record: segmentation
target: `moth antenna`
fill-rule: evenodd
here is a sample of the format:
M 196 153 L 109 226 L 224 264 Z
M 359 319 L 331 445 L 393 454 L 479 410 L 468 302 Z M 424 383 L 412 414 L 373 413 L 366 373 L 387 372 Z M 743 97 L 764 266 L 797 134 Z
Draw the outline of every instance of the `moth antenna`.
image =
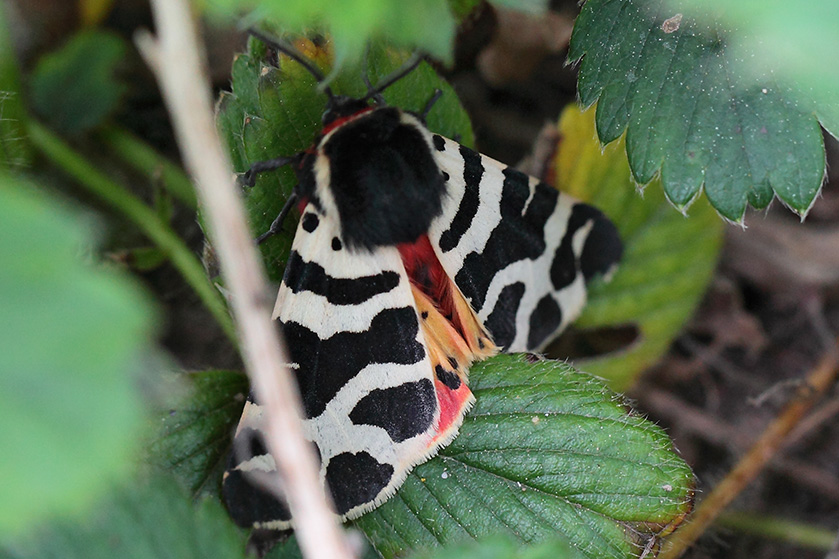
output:
M 258 245 L 262 243 L 269 238 L 279 233 L 282 229 L 283 223 L 291 209 L 297 203 L 299 196 L 293 191 L 286 201 L 281 211 L 272 223 L 267 231 L 258 237 L 254 242 Z
M 386 101 L 381 94 L 371 83 L 368 72 L 369 64 L 370 43 L 368 42 L 364 51 L 362 69 L 362 79 L 366 86 L 368 94 L 366 98 L 372 98 L 378 106 L 382 106 L 386 105 Z
M 378 84 L 376 88 L 369 92 L 362 100 L 367 100 L 379 95 L 390 86 L 404 77 L 416 68 L 422 61 L 425 57 L 420 53 L 414 53 L 410 59 L 400 68 L 385 78 Z
M 325 77 L 321 71 L 314 65 L 309 62 L 297 49 L 290 45 L 268 36 L 256 28 L 250 27 L 247 32 L 252 35 L 270 47 L 288 56 L 294 60 L 315 77 L 316 81 L 318 82 L 319 86 L 330 99 L 334 99 L 335 95 L 330 86 L 325 83 Z

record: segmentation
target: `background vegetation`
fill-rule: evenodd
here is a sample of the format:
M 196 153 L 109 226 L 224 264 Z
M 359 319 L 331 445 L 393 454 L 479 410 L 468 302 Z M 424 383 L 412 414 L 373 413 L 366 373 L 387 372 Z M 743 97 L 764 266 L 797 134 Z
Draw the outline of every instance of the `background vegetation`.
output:
M 362 69 L 375 81 L 401 63 L 399 48 L 420 48 L 433 56 L 443 77 L 427 64 L 386 93 L 390 104 L 417 110 L 437 86 L 445 90 L 428 126 L 511 164 L 531 152 L 523 168 L 600 207 L 615 221 L 627 246 L 624 262 L 611 283 L 598 285 L 579 324 L 548 351 L 601 381 L 563 364 L 503 356 L 475 367 L 470 376 L 479 402 L 452 446 L 414 472 L 394 499 L 352 525 L 366 535 L 370 556 L 461 554 L 476 557 L 632 557 L 656 550 L 689 510 L 692 492 L 723 488 L 714 515 L 744 488 L 726 485 L 726 472 L 751 468 L 760 478 L 716 524 L 728 531 L 700 540 L 693 556 L 777 557 L 791 553 L 820 558 L 833 543 L 839 497 L 833 380 L 839 312 L 839 195 L 828 179 L 839 121 L 839 74 L 829 63 L 839 17 L 826 1 L 791 7 L 779 2 L 742 2 L 721 11 L 715 1 L 588 0 L 578 17 L 575 4 L 388 1 L 290 2 L 207 0 L 195 5 L 207 39 L 211 73 L 220 91 L 218 124 L 238 171 L 259 160 L 303 150 L 315 135 L 325 98 L 299 66 L 275 60 L 240 31 L 242 25 L 330 34 L 332 42 L 309 51 L 331 74 L 336 91 L 363 92 Z M 247 534 L 232 525 L 218 498 L 218 485 L 247 384 L 236 348 L 235 333 L 199 228 L 193 187 L 182 171 L 163 104 L 131 41 L 135 29 L 152 24 L 143 0 L 6 1 L 0 30 L 0 318 L 0 448 L 10 449 L 0 466 L 0 557 L 180 557 L 241 557 Z M 286 171 L 264 176 L 244 194 L 255 233 L 271 222 L 294 183 Z M 261 247 L 270 278 L 278 282 L 291 241 L 288 233 Z M 629 392 L 642 410 L 669 427 L 682 455 L 675 453 L 668 436 L 611 391 Z M 784 451 L 766 465 L 745 452 L 756 438 Z M 273 549 L 272 557 L 299 556 L 293 539 Z M 577 92 L 587 113 L 568 105 Z

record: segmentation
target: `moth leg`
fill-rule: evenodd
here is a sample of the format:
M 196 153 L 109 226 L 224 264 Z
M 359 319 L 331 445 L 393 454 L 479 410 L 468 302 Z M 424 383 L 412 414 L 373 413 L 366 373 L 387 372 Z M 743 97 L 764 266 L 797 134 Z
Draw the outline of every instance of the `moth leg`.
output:
M 441 89 L 437 88 L 427 102 L 422 110 L 418 115 L 418 117 L 423 124 L 426 124 L 426 120 L 427 116 L 430 112 L 438 100 L 442 97 L 443 93 Z
M 255 241 L 258 246 L 260 244 L 269 238 L 281 232 L 283 223 L 291 209 L 296 203 L 300 197 L 293 191 L 285 203 L 281 211 L 272 223 L 267 231 L 260 235 Z
M 240 178 L 240 182 L 243 186 L 252 187 L 254 186 L 257 175 L 264 172 L 275 170 L 288 164 L 293 162 L 294 157 L 284 156 L 268 160 L 255 162 L 251 166 Z

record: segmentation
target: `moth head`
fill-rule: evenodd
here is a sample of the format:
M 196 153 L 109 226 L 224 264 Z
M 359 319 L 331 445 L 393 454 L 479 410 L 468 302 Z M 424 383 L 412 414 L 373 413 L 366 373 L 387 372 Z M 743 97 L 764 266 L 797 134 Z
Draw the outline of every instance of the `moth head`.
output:
M 317 79 L 319 89 L 329 97 L 322 117 L 323 127 L 311 148 L 295 156 L 291 160 L 298 178 L 295 193 L 303 203 L 311 202 L 329 219 L 338 220 L 342 237 L 348 247 L 370 250 L 380 246 L 394 246 L 401 243 L 412 243 L 428 231 L 431 221 L 442 213 L 442 198 L 446 189 L 442 174 L 434 159 L 428 131 L 420 120 L 398 109 L 386 106 L 382 93 L 417 67 L 424 58 L 418 54 L 413 56 L 397 70 L 372 85 L 366 75 L 367 93 L 360 98 L 336 94 L 319 68 L 290 45 L 266 36 L 258 30 L 251 30 L 251 34 L 274 50 L 283 53 L 298 63 Z
M 345 122 L 325 135 L 317 148 L 312 173 L 317 198 L 322 201 L 326 212 L 333 212 L 340 223 L 342 238 L 349 247 L 372 249 L 382 246 L 395 246 L 402 243 L 412 243 L 429 230 L 432 220 L 442 214 L 442 201 L 447 189 L 444 177 L 433 156 L 429 132 L 417 118 L 392 106 L 372 109 Z
M 333 128 L 341 121 L 371 108 L 368 101 L 364 99 L 359 99 L 348 96 L 340 95 L 334 95 L 329 101 L 322 116 L 323 134 L 325 134 Z

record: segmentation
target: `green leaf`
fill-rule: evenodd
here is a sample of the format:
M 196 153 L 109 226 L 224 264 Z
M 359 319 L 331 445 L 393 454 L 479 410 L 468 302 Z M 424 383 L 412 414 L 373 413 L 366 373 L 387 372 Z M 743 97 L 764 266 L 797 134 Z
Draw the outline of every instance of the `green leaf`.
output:
M 491 0 L 490 3 L 507 9 L 514 10 L 535 15 L 540 15 L 547 11 L 549 7 L 549 2 L 546 0 Z
M 447 559 L 454 557 L 461 559 L 565 559 L 572 556 L 567 545 L 562 542 L 549 541 L 530 546 L 525 546 L 509 538 L 493 536 L 481 540 L 408 555 L 412 559 Z
M 580 99 L 586 107 L 597 101 L 597 130 L 601 141 L 610 142 L 626 131 L 626 149 L 634 179 L 644 185 L 660 173 L 662 185 L 669 200 L 680 209 L 686 208 L 703 189 L 712 205 L 727 219 L 741 222 L 748 203 L 757 208 L 766 207 L 775 195 L 796 212 L 805 215 L 820 190 L 826 165 L 820 128 L 809 103 L 805 103 L 770 73 L 742 73 L 733 58 L 737 39 L 721 26 L 711 25 L 682 14 L 662 2 L 653 0 L 588 0 L 575 24 L 569 59 L 582 59 L 579 78 Z
M 458 21 L 462 21 L 472 13 L 478 6 L 482 4 L 482 0 L 448 0 L 448 4 L 449 8 Z
M 142 480 L 118 489 L 106 500 L 98 504 L 92 517 L 83 523 L 55 522 L 43 527 L 25 541 L 0 547 L 0 559 L 39 559 L 51 557 L 66 559 L 110 559 L 117 557 L 124 559 L 228 559 L 245 558 L 245 542 L 240 532 L 231 522 L 219 503 L 208 499 L 195 504 L 175 482 L 161 477 L 148 481 Z
M 222 95 L 217 120 L 221 136 L 227 144 L 236 172 L 244 172 L 255 162 L 294 154 L 310 147 L 322 126 L 321 117 L 327 101 L 326 94 L 317 92 L 315 79 L 296 62 L 283 57 L 279 69 L 264 59 L 264 50 L 258 41 L 252 40 L 249 52 L 238 56 L 234 62 L 232 92 Z M 444 92 L 427 117 L 428 126 L 432 130 L 448 137 L 459 137 L 462 144 L 471 145 L 473 138 L 468 118 L 451 87 L 443 81 L 429 65 L 423 64 L 383 92 L 387 103 L 407 110 L 421 111 L 437 88 Z M 246 208 L 252 224 L 254 236 L 266 231 L 283 206 L 296 182 L 294 174 L 288 166 L 274 172 L 264 173 L 259 176 L 254 187 L 244 191 Z M 285 233 L 274 237 L 260 246 L 270 279 L 279 283 L 290 248 L 295 220 L 290 217 L 285 226 Z M 380 45 L 373 45 L 367 57 L 367 74 L 374 84 L 400 67 L 407 58 Z M 360 67 L 348 65 L 330 85 L 336 94 L 363 96 L 366 92 Z M 329 54 L 306 41 L 299 44 L 312 53 L 315 61 L 323 66 Z
M 275 546 L 265 555 L 264 559 L 305 559 L 302 554 L 297 541 L 296 537 L 293 533 L 289 538 L 279 543 Z M 359 559 L 381 559 L 381 557 L 370 545 L 365 545 L 363 550 L 359 556 Z M 351 538 L 357 536 L 356 532 Z
M 31 78 L 30 88 L 32 108 L 42 118 L 53 127 L 63 133 L 78 135 L 98 126 L 113 113 L 126 90 L 125 85 L 115 77 L 119 63 L 126 57 L 126 46 L 124 40 L 117 35 L 100 31 L 85 31 L 75 35 L 60 49 L 44 56 L 39 61 Z
M 244 10 L 253 10 L 252 20 L 272 20 L 285 31 L 299 33 L 309 31 L 314 27 L 320 27 L 334 38 L 336 58 L 340 61 L 352 62 L 361 58 L 367 44 L 372 40 L 385 40 L 402 47 L 422 50 L 446 62 L 451 61 L 456 21 L 449 9 L 447 0 L 326 0 L 315 2 L 304 0 L 203 0 L 207 7 L 216 13 L 234 17 Z
M 231 436 L 243 408 L 248 391 L 248 379 L 243 373 L 228 371 L 207 371 L 188 374 L 192 384 L 188 393 L 180 398 L 171 409 L 161 410 L 159 431 L 146 446 L 150 463 L 161 471 L 170 473 L 195 494 L 204 493 L 217 494 L 223 472 L 231 449 Z
M 835 32 L 839 25 L 839 11 L 832 0 L 814 0 L 798 3 L 790 3 L 779 0 L 742 0 L 738 2 L 723 0 L 667 0 L 676 9 L 682 9 L 707 21 L 721 21 L 726 23 L 738 40 L 731 58 L 738 72 L 748 75 L 758 75 L 773 72 L 776 78 L 798 90 L 795 95 L 810 101 L 823 126 L 835 137 L 839 136 L 839 73 L 831 57 L 821 53 L 839 52 L 839 37 Z
M 689 467 L 673 453 L 668 435 L 644 419 L 626 412 L 623 402 L 593 377 L 579 373 L 565 363 L 546 361 L 528 364 L 523 356 L 500 356 L 473 366 L 469 384 L 478 402 L 468 414 L 457 438 L 435 458 L 415 468 L 392 500 L 355 521 L 385 558 L 395 557 L 412 548 L 434 546 L 501 533 L 524 544 L 556 539 L 569 544 L 572 557 L 636 557 L 644 535 L 678 523 L 689 510 L 693 477 Z
M 544 361 L 531 364 L 523 356 L 500 356 L 472 367 L 469 383 L 477 399 L 458 436 L 439 456 L 415 468 L 396 495 L 376 510 L 355 521 L 381 555 L 390 558 L 418 548 L 432 548 L 501 533 L 521 545 L 558 539 L 573 550 L 571 557 L 635 557 L 649 534 L 675 527 L 689 510 L 693 477 L 687 465 L 675 455 L 665 433 L 647 421 L 628 412 L 623 401 L 594 378 L 563 363 Z M 180 468 L 179 476 L 192 486 L 218 484 L 219 433 L 228 442 L 241 408 L 244 384 L 229 373 L 217 372 L 197 374 L 196 394 L 172 410 L 173 417 L 187 418 L 179 427 L 181 449 L 168 455 L 187 456 L 196 467 Z M 293 556 L 294 542 L 288 542 L 276 556 Z M 200 406 L 194 402 L 206 402 L 207 421 L 200 420 Z M 222 415 L 227 417 L 227 428 L 222 427 Z
M 149 301 L 123 276 L 84 264 L 78 256 L 91 243 L 87 223 L 71 210 L 32 192 L 32 187 L 0 178 L 0 336 L 0 354 L 3 360 L 0 386 L 0 448 L 7 449 L 5 459 L 0 462 L 0 534 L 19 531 L 45 513 L 62 514 L 83 510 L 103 488 L 103 482 L 128 471 L 143 421 L 135 381 L 149 358 L 152 320 Z
M 147 177 L 149 182 L 158 183 L 170 194 L 191 209 L 195 209 L 197 204 L 194 187 L 190 179 L 180 166 L 158 152 L 147 143 L 127 130 L 114 126 L 103 126 L 98 132 L 97 137 L 108 151 L 110 155 L 121 160 Z
M 595 204 L 615 223 L 625 246 L 623 258 L 611 283 L 599 281 L 590 288 L 587 306 L 573 327 L 581 330 L 634 325 L 639 338 L 622 351 L 576 364 L 586 371 L 608 379 L 611 387 L 619 391 L 627 390 L 641 372 L 656 362 L 667 350 L 700 301 L 712 277 L 721 246 L 724 226 L 706 200 L 697 201 L 690 209 L 689 218 L 674 212 L 659 188 L 657 179 L 640 195 L 631 177 L 624 151 L 623 138 L 603 148 L 595 138 L 594 110 L 583 112 L 575 106 L 566 109 L 559 122 L 560 146 L 555 162 L 555 174 L 558 189 Z
M 128 249 L 108 254 L 111 259 L 132 269 L 141 272 L 148 272 L 156 269 L 163 265 L 167 260 L 167 255 L 160 248 L 151 246 Z

